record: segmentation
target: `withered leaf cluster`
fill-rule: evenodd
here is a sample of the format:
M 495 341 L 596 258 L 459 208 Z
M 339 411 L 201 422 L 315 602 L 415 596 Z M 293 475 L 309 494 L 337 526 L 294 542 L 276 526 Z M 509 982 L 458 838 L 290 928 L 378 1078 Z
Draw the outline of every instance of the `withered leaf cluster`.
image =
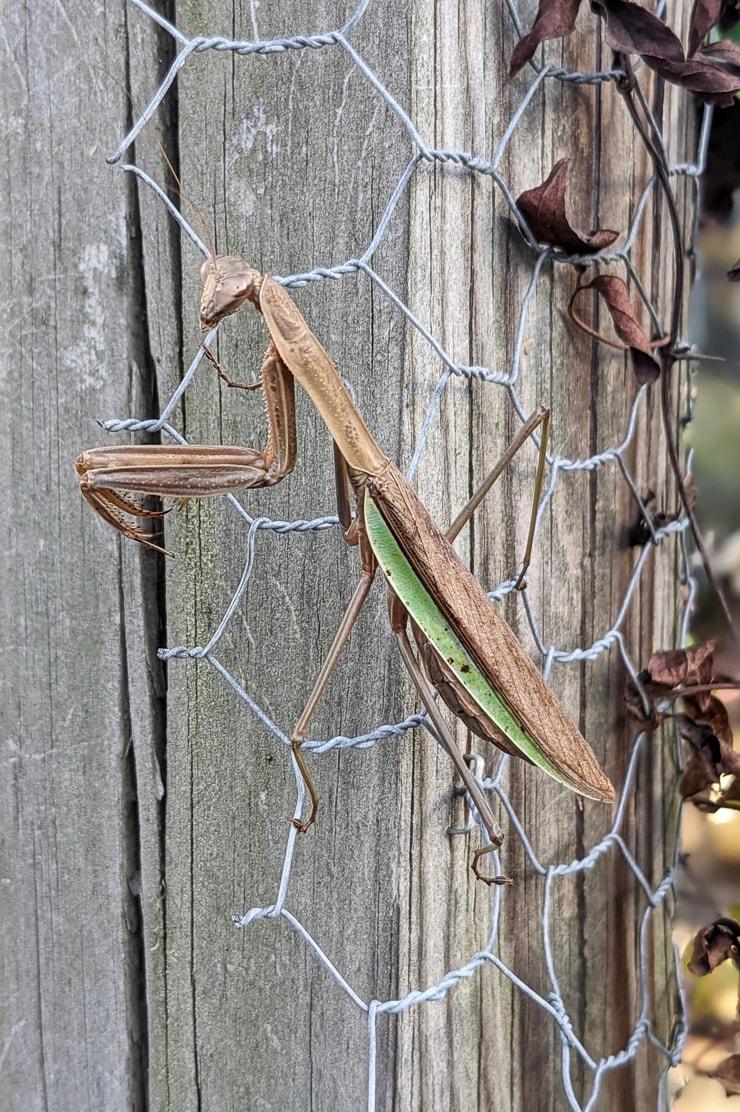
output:
M 653 490 L 648 490 L 642 501 L 643 507 L 628 532 L 628 544 L 632 547 L 642 547 L 651 541 L 653 534 L 667 525 L 678 520 L 681 515 L 681 510 L 671 513 L 658 509 L 656 495 Z M 698 490 L 693 476 L 690 474 L 685 477 L 685 487 L 691 506 L 695 505 L 698 499 Z
M 711 1076 L 720 1081 L 723 1085 L 728 1095 L 735 1094 L 740 1094 L 740 1054 L 733 1054 L 723 1060 L 712 1073 Z
M 696 0 L 692 14 L 688 50 L 685 54 L 680 40 L 664 22 L 647 9 L 629 0 L 591 0 L 591 9 L 603 18 L 607 43 L 618 53 L 639 55 L 648 66 L 669 82 L 680 85 L 709 103 L 725 106 L 732 104 L 735 92 L 740 90 L 740 46 L 727 40 L 702 46 L 707 33 L 719 22 L 732 22 L 738 0 Z M 509 69 L 513 76 L 531 58 L 539 45 L 546 40 L 564 37 L 573 31 L 581 0 L 540 0 L 537 15 L 531 29 L 513 51 Z
M 682 86 L 705 101 L 720 106 L 728 106 L 733 103 L 734 93 L 740 89 L 740 47 L 726 40 L 699 47 L 685 56 L 680 40 L 662 20 L 629 0 L 593 0 L 594 7 L 603 14 L 606 25 L 606 40 L 613 49 L 627 54 L 638 53 L 648 66 L 669 82 Z M 696 37 L 693 27 L 691 35 Z
M 566 199 L 568 159 L 561 159 L 556 163 L 547 179 L 536 187 L 521 193 L 516 202 L 538 242 L 554 245 L 572 254 L 587 254 L 604 249 L 614 243 L 620 233 L 610 229 L 597 229 L 584 234 L 573 229 L 566 215 Z
M 720 682 L 714 676 L 714 641 L 706 641 L 686 649 L 660 651 L 653 654 L 646 669 L 637 677 L 650 705 L 647 711 L 636 688 L 630 685 L 626 698 L 628 710 L 644 729 L 655 730 L 665 716 L 655 705 L 663 701 L 682 700 L 683 712 L 674 716 L 681 736 L 690 748 L 680 787 L 681 794 L 702 810 L 713 811 L 740 802 L 740 754 L 734 750 L 732 732 L 726 707 L 711 690 L 712 683 Z M 723 775 L 733 777 L 728 785 L 721 781 Z M 707 793 L 713 788 L 711 798 Z
M 691 944 L 691 956 L 688 962 L 688 970 L 698 976 L 705 976 L 726 960 L 731 960 L 740 973 L 740 924 L 735 919 L 723 916 L 716 919 L 699 930 L 693 938 Z
M 699 930 L 690 942 L 690 956 L 687 964 L 690 972 L 697 976 L 704 976 L 710 973 L 725 961 L 730 960 L 740 974 L 740 923 L 728 916 L 720 916 Z M 740 1061 L 740 1055 L 734 1055 L 722 1061 L 714 1075 L 724 1084 L 727 1092 L 735 1092 L 740 1090 L 730 1087 L 736 1084 L 740 1075 L 738 1068 Z M 736 1010 L 740 1017 L 740 980 L 738 984 L 739 995 Z

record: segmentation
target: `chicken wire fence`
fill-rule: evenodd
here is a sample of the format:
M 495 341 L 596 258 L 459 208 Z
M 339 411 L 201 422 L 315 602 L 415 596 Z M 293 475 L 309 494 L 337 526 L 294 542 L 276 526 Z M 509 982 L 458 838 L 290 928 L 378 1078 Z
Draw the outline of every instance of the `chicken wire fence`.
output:
M 586 73 L 530 63 L 534 78 L 510 120 L 490 160 L 462 150 L 429 148 L 411 119 L 348 40 L 371 0 L 363 0 L 343 27 L 323 33 L 247 41 L 216 36 L 190 38 L 141 0 L 130 0 L 174 39 L 178 52 L 162 82 L 109 161 L 117 164 L 150 120 L 191 55 L 211 51 L 276 58 L 292 50 L 338 49 L 344 52 L 405 129 L 414 150 L 364 253 L 339 265 L 317 268 L 275 279 L 289 289 L 364 274 L 420 334 L 436 354 L 443 368 L 435 387 L 406 474 L 413 477 L 445 391 L 453 376 L 484 382 L 505 392 L 520 421 L 526 417 L 517 391 L 528 310 L 546 264 L 590 267 L 604 261 L 621 265 L 641 298 L 658 335 L 664 335 L 659 314 L 633 265 L 630 255 L 657 178 L 651 178 L 638 200 L 623 247 L 578 257 L 537 242 L 499 169 L 506 148 L 526 110 L 548 80 L 597 85 L 624 77 L 619 67 Z M 499 754 L 493 776 L 478 778 L 482 788 L 498 797 L 508 816 L 510 830 L 519 838 L 532 870 L 544 878 L 540 928 L 550 993 L 545 997 L 518 976 L 497 954 L 498 927 L 505 890 L 497 887 L 492 892 L 490 923 L 486 944 L 459 967 L 450 969 L 439 982 L 410 992 L 400 999 L 361 999 L 316 940 L 286 906 L 297 831 L 290 826 L 274 903 L 232 917 L 236 928 L 246 928 L 260 920 L 282 918 L 303 941 L 327 975 L 366 1017 L 368 1028 L 367 1109 L 376 1108 L 376 1034 L 379 1015 L 396 1015 L 445 997 L 460 984 L 491 966 L 537 1005 L 558 1030 L 562 1048 L 562 1084 L 570 1110 L 588 1112 L 597 1107 L 604 1074 L 631 1061 L 647 1041 L 664 1061 L 656 1107 L 668 1107 L 667 1070 L 679 1060 L 685 1029 L 682 1015 L 676 1017 L 669 1046 L 655 1034 L 650 1015 L 648 932 L 651 918 L 672 889 L 677 859 L 653 888 L 621 834 L 646 734 L 640 733 L 634 742 L 613 823 L 608 833 L 579 860 L 545 863 L 539 859 L 509 799 L 505 782 L 510 756 Z M 371 259 L 387 233 L 392 215 L 419 168 L 434 164 L 447 164 L 490 177 L 503 196 L 532 255 L 531 275 L 519 308 L 512 359 L 508 371 L 462 364 L 454 359 L 372 267 Z M 574 1027 L 561 994 L 550 926 L 553 888 L 559 880 L 593 869 L 607 853 L 617 851 L 644 894 L 646 905 L 638 928 L 640 1007 L 625 1045 L 615 1054 L 594 1058 Z M 688 520 L 682 518 L 655 529 L 637 557 L 623 597 L 609 628 L 589 646 L 565 649 L 545 642 L 525 589 L 521 596 L 531 631 L 543 659 L 545 679 L 554 665 L 581 664 L 616 649 L 638 690 L 640 683 L 621 632 L 644 570 L 656 547 L 672 540 L 679 546 L 683 601 L 678 643 L 685 645 L 696 584 L 692 576 L 687 541 Z M 246 555 L 241 579 L 218 625 L 204 646 L 179 645 L 160 650 L 161 660 L 206 661 L 275 738 L 290 751 L 290 739 L 217 658 L 217 647 L 246 591 L 255 563 L 258 533 L 268 531 L 283 535 L 337 529 L 338 517 L 329 514 L 312 520 L 277 521 L 266 517 L 253 518 L 231 494 L 225 498 L 246 527 Z M 646 404 L 647 388 L 643 385 L 636 393 L 621 441 L 585 459 L 571 459 L 548 453 L 549 476 L 537 512 L 537 531 L 558 482 L 575 473 L 617 466 L 648 523 L 651 519 L 624 458 L 634 440 L 640 409 Z M 99 422 L 107 432 L 160 432 L 179 444 L 187 443 L 170 422 L 205 356 L 201 346 L 157 420 L 112 419 Z M 316 756 L 344 748 L 366 749 L 422 726 L 435 736 L 425 714 L 418 713 L 357 736 L 305 741 L 305 749 Z M 705 107 L 695 163 L 670 164 L 655 120 L 654 137 L 672 176 L 685 175 L 693 181 L 694 214 L 698 206 L 698 180 L 705 164 L 712 110 Z M 120 168 L 134 175 L 150 189 L 205 258 L 211 253 L 157 182 L 136 165 L 123 163 Z M 580 1058 L 591 1075 L 590 1091 L 578 1097 L 570 1074 L 574 1057 Z M 294 760 L 296 784 L 295 819 L 302 814 L 305 789 Z M 509 578 L 489 594 L 497 601 L 515 589 L 516 578 Z M 518 35 L 524 33 L 512 0 L 505 0 Z M 203 341 L 212 346 L 219 330 L 217 325 Z M 685 421 L 691 418 L 691 400 L 688 396 Z

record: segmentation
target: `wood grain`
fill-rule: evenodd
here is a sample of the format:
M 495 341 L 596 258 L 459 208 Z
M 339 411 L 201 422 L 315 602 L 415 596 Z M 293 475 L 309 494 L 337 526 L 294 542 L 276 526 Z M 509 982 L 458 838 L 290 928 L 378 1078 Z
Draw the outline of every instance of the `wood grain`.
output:
M 154 672 L 144 669 L 150 643 L 144 605 L 149 594 L 145 568 L 80 502 L 73 466 L 76 454 L 100 434 L 94 419 L 143 409 L 143 368 L 129 314 L 136 297 L 130 198 L 104 160 L 105 150 L 125 123 L 125 17 L 122 3 L 56 9 L 52 24 L 46 6 L 10 5 L 4 13 L 2 107 L 4 125 L 2 210 L 3 266 L 0 281 L 8 322 L 1 383 L 4 568 L 0 593 L 4 651 L 2 674 L 2 920 L 0 963 L 2 986 L 0 1105 L 9 1110 L 146 1108 L 148 1032 L 158 1016 L 149 1012 L 142 987 L 154 964 L 145 939 L 155 929 L 156 911 L 142 906 L 142 878 L 157 861 L 159 836 L 152 837 L 147 802 L 157 781 Z M 139 742 L 150 760 L 146 771 L 138 767 Z
M 230 915 L 274 903 L 296 789 L 286 752 L 205 662 L 157 660 L 159 645 L 203 645 L 219 621 L 245 566 L 246 526 L 222 501 L 192 503 L 167 523 L 168 566 L 119 541 L 78 498 L 71 466 L 78 452 L 102 441 L 94 417 L 156 415 L 198 347 L 199 256 L 148 192 L 102 162 L 172 61 L 173 43 L 133 6 L 90 10 L 14 8 L 5 28 L 3 237 L 8 261 L 0 279 L 10 315 L 2 389 L 7 570 L 0 593 L 9 664 L 0 680 L 4 726 L 2 976 L 11 991 L 0 1023 L 0 1100 L 14 1112 L 146 1109 L 156 1112 L 260 1112 L 362 1108 L 367 1092 L 367 1022 L 283 919 L 236 930 Z M 260 272 L 288 275 L 361 255 L 412 152 L 408 136 L 340 48 L 247 57 L 209 51 L 192 57 L 133 153 L 140 166 L 165 181 L 158 135 L 182 179 L 183 205 L 214 250 L 243 256 Z M 446 832 L 465 819 L 448 759 L 425 733 L 310 758 L 322 801 L 317 828 L 298 843 L 287 903 L 362 999 L 388 999 L 434 983 L 486 943 L 492 895 L 469 872 L 470 842 Z M 457 361 L 508 370 L 532 261 L 493 182 L 458 168 L 420 165 L 372 265 Z M 377 1109 L 562 1112 L 561 1043 L 552 1022 L 490 966 L 439 1002 L 378 1020 Z M 504 5 L 373 1 L 350 39 L 431 145 L 491 156 L 532 74 L 505 75 L 515 36 Z M 360 571 L 354 554 L 335 531 L 257 535 L 254 575 L 216 655 L 284 731 L 296 722 Z M 617 467 L 563 475 L 542 526 L 529 579 L 530 600 L 547 645 L 589 646 L 612 624 L 637 554 L 622 545 L 635 509 Z M 296 303 L 340 370 L 382 451 L 406 467 L 444 363 L 363 272 L 296 291 Z M 540 183 L 560 157 L 570 157 L 569 212 L 575 226 L 626 228 L 649 171 L 615 89 L 548 81 L 529 106 L 500 164 L 513 195 Z M 621 1048 L 635 1018 L 637 926 L 645 898 L 615 850 L 590 873 L 555 884 L 551 939 L 565 1005 L 595 1056 Z M 528 315 L 518 386 L 524 410 L 552 406 L 554 451 L 574 460 L 620 442 L 635 387 L 627 359 L 574 333 L 562 315 L 576 278 L 571 268 L 545 264 Z M 517 422 L 502 386 L 451 379 L 421 458 L 415 487 L 437 523 L 449 523 L 513 435 Z M 411 713 L 415 704 L 388 630 L 383 591 L 375 591 L 313 724 L 312 736 L 352 735 Z M 633 731 L 621 712 L 625 673 L 615 648 L 592 663 L 554 666 L 552 685 L 620 790 Z M 606 832 L 609 817 L 518 761 L 507 774 L 506 789 L 542 862 L 578 858 Z M 523 451 L 455 547 L 488 589 L 514 572 L 523 551 L 536 452 Z M 349 8 L 330 0 L 233 5 L 225 0 L 180 0 L 176 20 L 186 34 L 269 35 L 320 32 L 342 24 Z M 294 473 L 275 489 L 242 496 L 249 513 L 289 521 L 333 512 L 331 443 L 313 407 L 299 390 L 299 456 Z M 543 888 L 505 820 L 504 866 L 517 882 L 504 896 L 499 955 L 538 992 L 548 993 L 540 932 Z M 205 361 L 173 422 L 194 443 L 264 444 L 261 401 L 224 388 Z M 673 855 L 669 747 L 656 738 L 645 752 L 624 836 L 654 885 Z M 637 663 L 675 636 L 676 553 L 667 545 L 650 561 L 622 632 Z M 641 488 L 672 500 L 655 397 L 647 399 L 627 461 Z M 655 303 L 667 307 L 672 273 L 663 207 L 649 205 L 633 257 Z M 218 356 L 236 378 L 255 374 L 267 339 L 263 320 L 248 310 L 223 325 Z M 646 1050 L 604 1082 L 603 1108 L 652 1106 L 660 1060 Z M 657 1030 L 667 1039 L 673 1010 L 669 929 L 659 910 L 649 948 Z M 546 47 L 546 58 L 584 71 L 611 63 L 585 7 L 571 39 Z M 655 107 L 676 158 L 691 158 L 691 111 L 673 87 Z M 521 604 L 509 598 L 501 610 L 536 660 Z M 575 1063 L 573 1084 L 582 1093 L 590 1075 Z M 129 75 L 134 105 L 119 89 Z

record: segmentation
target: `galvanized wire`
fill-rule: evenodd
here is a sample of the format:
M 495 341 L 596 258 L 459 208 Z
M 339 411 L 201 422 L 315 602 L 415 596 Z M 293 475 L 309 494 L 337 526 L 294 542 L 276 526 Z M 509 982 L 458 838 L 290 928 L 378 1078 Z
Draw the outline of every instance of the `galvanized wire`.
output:
M 528 107 L 549 79 L 594 86 L 625 76 L 619 68 L 585 73 L 532 64 L 533 80 L 511 118 L 490 161 L 467 151 L 428 147 L 409 116 L 347 39 L 371 2 L 364 0 L 341 28 L 315 34 L 249 41 L 209 35 L 190 38 L 141 0 L 130 0 L 173 38 L 179 51 L 164 80 L 109 160 L 117 163 L 148 123 L 191 55 L 210 51 L 279 57 L 289 50 L 341 49 L 405 129 L 413 150 L 364 253 L 341 264 L 275 278 L 289 289 L 364 274 L 429 344 L 442 366 L 406 475 L 413 477 L 448 383 L 454 375 L 504 389 L 519 419 L 526 417 L 518 392 L 521 357 L 529 308 L 546 265 L 589 267 L 606 262 L 619 264 L 644 303 L 658 334 L 663 334 L 659 311 L 649 298 L 630 258 L 656 179 L 649 181 L 637 204 L 623 247 L 580 257 L 537 242 L 499 169 L 509 142 Z M 508 828 L 520 841 L 533 872 L 544 877 L 540 943 L 551 989 L 545 997 L 524 981 L 496 954 L 504 888 L 493 889 L 489 935 L 484 946 L 462 965 L 447 972 L 438 983 L 412 991 L 400 999 L 361 999 L 311 934 L 286 906 L 297 831 L 289 829 L 274 902 L 233 916 L 234 926 L 244 929 L 261 920 L 283 918 L 298 935 L 336 986 L 368 1017 L 368 1111 L 375 1109 L 378 1018 L 444 999 L 458 985 L 492 966 L 529 998 L 558 1029 L 562 1047 L 562 1083 L 571 1112 L 593 1112 L 597 1107 L 604 1075 L 632 1060 L 647 1041 L 666 1063 L 656 1107 L 667 1108 L 666 1070 L 678 1061 L 685 1032 L 682 1016 L 677 1016 L 670 1045 L 663 1044 L 654 1032 L 649 1005 L 648 932 L 651 918 L 672 890 L 676 861 L 653 888 L 622 836 L 629 800 L 634 791 L 637 766 L 646 735 L 640 734 L 635 740 L 611 830 L 581 858 L 563 864 L 540 861 L 506 792 L 505 781 L 510 758 L 502 754 L 492 775 L 480 779 L 481 787 L 497 796 L 508 815 Z M 519 309 L 512 360 L 507 369 L 463 365 L 453 357 L 374 270 L 370 261 L 387 234 L 394 211 L 417 173 L 434 163 L 456 166 L 493 179 L 532 254 L 531 276 Z M 627 1040 L 619 1053 L 595 1058 L 587 1048 L 583 1034 L 577 1034 L 561 993 L 550 927 L 553 888 L 559 879 L 594 869 L 606 854 L 618 853 L 644 894 L 645 906 L 639 929 L 640 1005 Z M 645 568 L 659 545 L 678 543 L 684 596 L 679 643 L 685 644 L 696 585 L 691 573 L 686 534 L 688 522 L 682 519 L 653 530 L 651 540 L 639 552 L 621 602 L 604 633 L 589 646 L 549 645 L 541 632 L 525 590 L 523 600 L 530 628 L 542 657 L 546 679 L 553 666 L 593 660 L 616 649 L 632 681 L 639 685 L 636 669 L 621 632 Z M 225 498 L 246 528 L 246 552 L 242 577 L 218 625 L 204 645 L 176 645 L 159 651 L 163 661 L 206 662 L 289 753 L 291 739 L 220 662 L 215 651 L 250 583 L 260 533 L 314 532 L 338 527 L 336 515 L 289 522 L 251 516 L 234 496 Z M 647 518 L 647 513 L 626 460 L 648 392 L 644 387 L 637 391 L 622 439 L 590 457 L 574 460 L 548 453 L 549 477 L 537 513 L 537 530 L 559 481 L 573 473 L 616 466 Z M 158 432 L 178 443 L 186 443 L 170 421 L 203 360 L 202 346 L 157 420 L 115 419 L 99 422 L 107 432 Z M 316 755 L 347 748 L 365 749 L 423 726 L 434 736 L 425 714 L 418 713 L 357 736 L 307 740 L 305 748 Z M 159 185 L 138 166 L 126 163 L 120 167 L 146 184 L 204 257 L 208 249 Z M 670 173 L 698 180 L 705 164 L 712 113 L 705 109 L 695 162 L 670 165 Z M 576 1095 L 571 1077 L 573 1057 L 580 1058 L 591 1073 L 590 1091 Z M 304 783 L 293 761 L 296 784 L 295 818 L 301 815 L 304 803 Z M 489 594 L 496 601 L 515 589 L 515 579 L 511 577 Z M 518 33 L 523 32 L 512 0 L 506 2 Z M 205 341 L 212 346 L 219 330 L 215 327 Z

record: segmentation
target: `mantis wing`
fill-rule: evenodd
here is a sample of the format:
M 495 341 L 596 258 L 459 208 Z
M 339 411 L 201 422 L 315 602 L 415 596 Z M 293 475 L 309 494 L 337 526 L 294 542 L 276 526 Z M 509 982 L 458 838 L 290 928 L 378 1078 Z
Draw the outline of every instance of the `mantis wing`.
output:
M 378 562 L 391 587 L 436 652 L 459 682 L 485 713 L 523 755 L 558 782 L 587 797 L 608 801 L 614 797 L 613 787 L 598 766 L 588 745 L 565 715 L 552 694 L 488 599 L 487 603 L 516 646 L 516 655 L 511 665 L 518 666 L 525 660 L 531 699 L 539 699 L 543 690 L 547 692 L 546 707 L 555 704 L 559 711 L 554 728 L 563 720 L 567 723 L 571 740 L 575 735 L 577 748 L 572 765 L 556 758 L 550 746 L 530 732 L 500 690 L 496 688 L 456 631 L 453 622 L 438 605 L 410 562 L 371 494 L 367 491 L 364 506 L 367 534 Z M 532 684 L 530 672 L 537 678 Z

